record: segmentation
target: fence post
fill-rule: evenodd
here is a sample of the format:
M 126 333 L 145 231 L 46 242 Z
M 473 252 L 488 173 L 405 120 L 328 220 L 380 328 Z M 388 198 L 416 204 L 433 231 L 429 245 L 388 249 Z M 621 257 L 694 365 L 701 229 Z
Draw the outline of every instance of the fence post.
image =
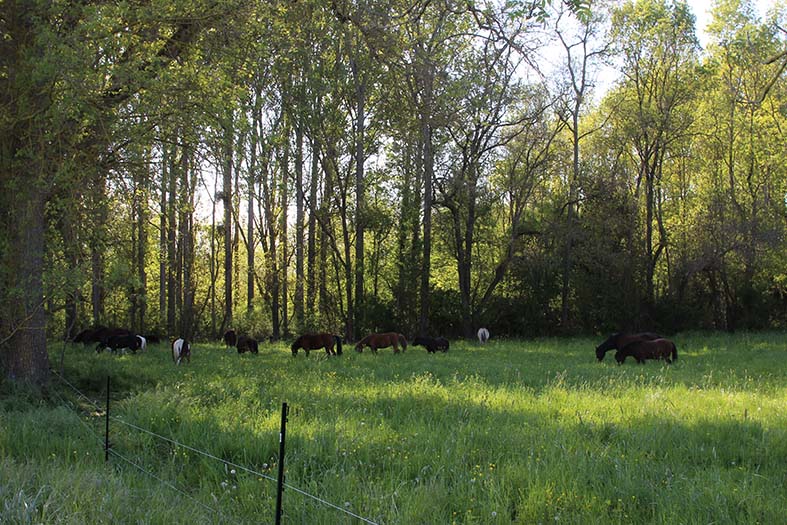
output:
M 106 415 L 105 424 L 105 462 L 109 462 L 109 451 L 110 447 L 109 436 L 110 406 L 110 376 L 107 376 L 107 381 L 106 410 L 105 417 Z
M 280 435 L 279 460 L 278 468 L 277 491 L 275 518 L 275 525 L 281 525 L 282 501 L 284 478 L 285 437 L 286 433 L 286 427 L 288 411 L 288 407 L 285 401 L 282 405 L 282 411 Z

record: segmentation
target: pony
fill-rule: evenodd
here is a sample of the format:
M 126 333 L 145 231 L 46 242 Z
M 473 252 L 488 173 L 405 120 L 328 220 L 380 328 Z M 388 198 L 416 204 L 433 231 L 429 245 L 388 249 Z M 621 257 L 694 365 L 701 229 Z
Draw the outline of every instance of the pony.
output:
M 173 360 L 177 366 L 185 358 L 188 363 L 190 363 L 190 357 L 191 353 L 190 346 L 189 342 L 181 338 L 179 338 L 173 342 L 172 349 L 172 354 Z
M 417 336 L 412 343 L 413 346 L 424 346 L 428 353 L 434 353 L 439 350 L 443 352 L 447 352 L 449 348 L 449 341 L 443 337 L 431 338 L 432 337 Z
M 247 351 L 258 355 L 258 342 L 254 339 L 244 335 L 240 335 L 242 336 L 238 336 L 236 344 L 237 352 L 240 354 L 247 352 Z
M 374 354 L 376 353 L 378 348 L 385 348 L 393 345 L 394 353 L 399 353 L 399 345 L 402 344 L 402 352 L 406 351 L 407 345 L 407 340 L 403 335 L 393 332 L 389 332 L 387 333 L 379 333 L 371 334 L 365 337 L 358 342 L 355 347 L 355 350 L 360 353 L 362 352 L 365 346 L 369 346 Z
M 100 325 L 95 327 L 85 329 L 78 333 L 74 338 L 72 342 L 77 343 L 83 343 L 86 347 L 88 344 L 100 342 L 100 334 L 108 328 Z M 96 334 L 99 334 L 99 337 L 96 337 Z
M 342 339 L 340 336 L 327 333 L 319 333 L 317 334 L 304 334 L 297 338 L 292 344 L 290 348 L 294 357 L 297 356 L 298 350 L 302 348 L 308 357 L 310 350 L 325 348 L 327 355 L 342 355 Z M 334 343 L 337 346 L 334 352 Z
M 139 339 L 139 348 L 141 351 L 145 351 L 147 346 L 147 340 L 144 336 L 138 335 L 135 336 Z
M 225 332 L 223 336 L 223 341 L 227 347 L 234 347 L 237 342 L 237 336 L 235 331 L 230 329 Z
M 96 347 L 96 352 L 99 353 L 106 349 L 110 349 L 113 353 L 118 350 L 126 348 L 135 353 L 140 347 L 141 342 L 138 336 L 130 334 L 124 334 L 120 335 L 113 335 L 102 341 Z
M 671 340 L 661 338 L 653 340 L 641 340 L 632 342 L 616 352 L 615 357 L 618 364 L 622 364 L 628 356 L 632 356 L 636 359 L 637 363 L 643 364 L 647 359 L 664 359 L 669 364 L 678 359 L 676 346 Z
M 481 344 L 485 344 L 489 339 L 490 335 L 488 330 L 487 329 L 482 327 L 478 330 L 477 335 L 478 339 Z
M 614 333 L 599 345 L 595 348 L 597 360 L 601 362 L 604 358 L 607 351 L 612 349 L 619 350 L 632 342 L 644 340 L 653 340 L 661 338 L 661 336 L 652 332 L 632 333 L 624 333 Z

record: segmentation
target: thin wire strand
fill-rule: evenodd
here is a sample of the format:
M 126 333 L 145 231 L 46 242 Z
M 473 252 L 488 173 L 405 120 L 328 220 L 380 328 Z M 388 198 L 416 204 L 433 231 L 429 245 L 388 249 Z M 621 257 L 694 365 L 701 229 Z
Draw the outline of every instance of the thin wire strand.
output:
M 136 468 L 145 474 L 155 479 L 173 490 L 190 499 L 207 510 L 220 516 L 225 520 L 229 520 L 229 518 L 218 510 L 211 507 L 200 501 L 186 492 L 180 489 L 173 484 L 163 479 L 148 471 L 141 466 L 132 461 L 110 447 L 109 452 L 115 456 Z
M 172 439 L 126 421 L 116 416 L 110 416 L 111 419 L 131 428 L 168 442 L 174 445 L 187 449 L 196 453 L 238 469 L 265 479 L 271 481 L 278 482 L 276 478 L 224 459 Z M 309 493 L 288 483 L 284 482 L 283 486 L 300 494 L 371 525 L 378 525 L 377 523 L 344 508 Z M 68 382 L 65 378 L 54 372 L 59 377 L 79 395 L 85 399 L 98 410 L 102 410 L 99 406 L 78 390 L 75 386 Z M 110 447 L 110 453 L 114 451 Z
M 95 402 L 82 393 L 79 389 L 72 384 L 56 371 L 52 370 L 53 373 L 57 376 L 67 385 L 79 396 L 83 398 L 91 404 L 95 408 L 99 411 L 103 411 L 103 409 Z

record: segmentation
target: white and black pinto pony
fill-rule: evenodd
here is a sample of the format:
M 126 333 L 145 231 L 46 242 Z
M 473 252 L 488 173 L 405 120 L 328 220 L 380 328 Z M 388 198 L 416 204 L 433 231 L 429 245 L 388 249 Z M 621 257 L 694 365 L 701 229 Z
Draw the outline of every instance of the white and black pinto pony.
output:
M 190 359 L 191 353 L 190 346 L 189 342 L 181 338 L 179 338 L 173 342 L 172 349 L 172 354 L 173 360 L 177 366 L 179 365 L 183 359 L 190 363 Z

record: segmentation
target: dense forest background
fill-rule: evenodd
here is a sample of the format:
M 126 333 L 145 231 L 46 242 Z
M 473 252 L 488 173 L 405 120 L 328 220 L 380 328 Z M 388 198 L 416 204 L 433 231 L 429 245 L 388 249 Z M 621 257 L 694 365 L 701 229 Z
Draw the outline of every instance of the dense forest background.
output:
M 4 1 L 0 6 L 0 342 L 5 376 L 46 376 L 46 339 L 69 337 L 94 323 L 196 338 L 215 338 L 229 327 L 263 338 L 278 339 L 309 330 L 331 330 L 352 340 L 377 329 L 470 337 L 481 324 L 495 335 L 530 336 L 647 328 L 670 332 L 688 329 L 762 329 L 787 325 L 787 206 L 787 107 L 785 7 L 760 16 L 748 0 L 716 0 L 705 50 L 699 46 L 694 17 L 685 2 L 664 0 L 483 2 L 442 0 L 277 0 Z

